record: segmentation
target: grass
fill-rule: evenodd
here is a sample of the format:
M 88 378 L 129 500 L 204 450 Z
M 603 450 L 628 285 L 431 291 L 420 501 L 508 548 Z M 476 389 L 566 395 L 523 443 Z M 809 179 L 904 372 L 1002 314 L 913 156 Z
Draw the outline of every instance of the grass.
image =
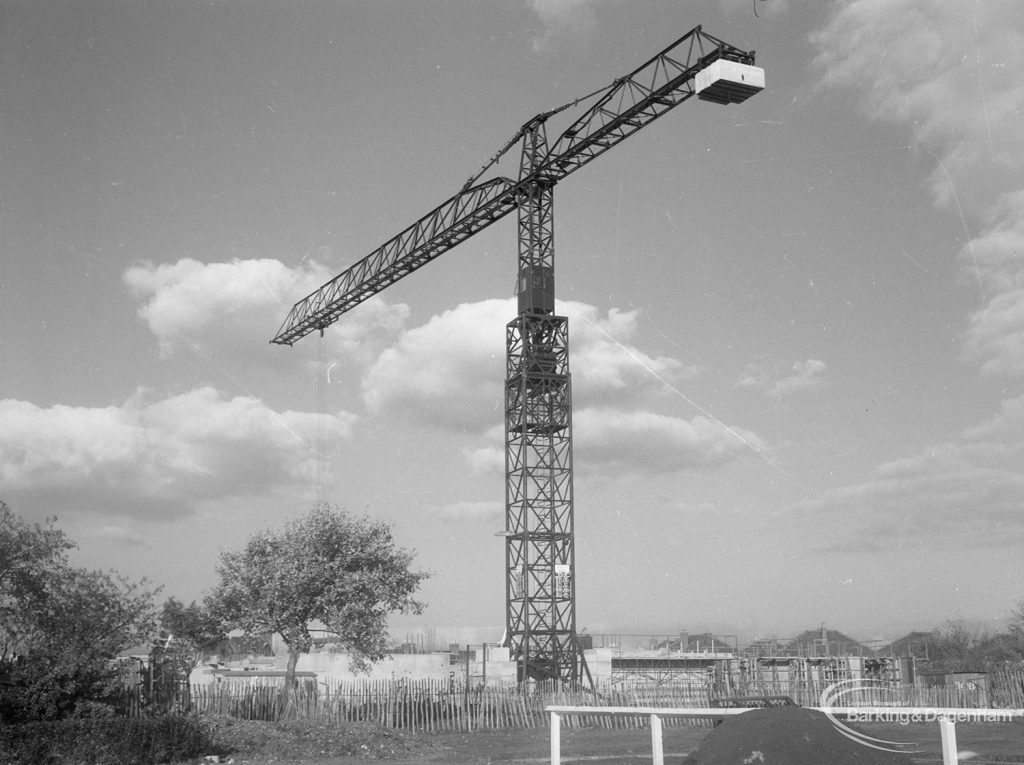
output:
M 342 726 L 306 721 L 271 723 L 239 720 L 226 717 L 209 717 L 216 748 L 208 754 L 220 754 L 222 763 L 231 758 L 236 765 L 271 763 L 295 765 L 352 765 L 370 760 L 439 765 L 464 765 L 470 763 L 537 765 L 548 762 L 549 732 L 546 728 L 429 733 L 397 731 L 361 723 Z M 650 760 L 650 731 L 643 729 L 562 728 L 562 762 L 595 765 L 639 765 Z M 1024 722 L 1001 724 L 957 725 L 959 749 L 978 752 L 977 762 L 1024 764 Z M 872 735 L 890 740 L 911 740 L 921 742 L 924 751 L 914 757 L 914 762 L 932 765 L 941 762 L 937 724 L 904 726 L 873 724 L 862 727 Z M 665 761 L 678 762 L 685 754 L 696 748 L 711 729 L 693 726 L 664 728 Z
M 357 723 L 340 726 L 335 723 L 325 723 L 308 720 L 298 720 L 273 723 L 242 720 L 224 716 L 204 716 L 214 746 L 209 754 L 241 761 L 288 761 L 348 757 L 388 760 L 417 759 L 429 754 L 436 744 L 423 734 L 410 734 L 400 731 L 384 729 L 372 724 Z

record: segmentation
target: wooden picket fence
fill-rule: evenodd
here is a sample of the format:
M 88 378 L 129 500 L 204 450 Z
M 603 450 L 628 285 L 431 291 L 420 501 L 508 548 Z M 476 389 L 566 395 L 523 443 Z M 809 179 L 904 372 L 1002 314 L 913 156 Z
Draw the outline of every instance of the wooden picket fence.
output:
M 525 690 L 512 685 L 497 687 L 471 687 L 450 680 L 374 681 L 304 680 L 289 694 L 279 685 L 256 685 L 248 681 L 224 680 L 213 685 L 193 686 L 189 689 L 190 711 L 201 714 L 222 714 L 244 719 L 275 720 L 294 718 L 311 718 L 330 723 L 369 723 L 383 727 L 425 731 L 467 731 L 485 729 L 514 729 L 544 727 L 549 723 L 544 709 L 550 705 L 623 706 L 706 706 L 709 693 L 684 686 L 635 686 L 627 689 L 609 684 L 595 689 L 570 689 L 554 684 L 539 684 Z M 592 724 L 607 727 L 644 727 L 645 721 L 628 718 L 595 717 L 592 721 L 574 717 L 565 721 L 567 725 Z
M 259 686 L 227 680 L 214 685 L 191 687 L 191 709 L 200 714 L 224 714 L 245 719 L 274 720 L 293 718 L 311 718 L 330 723 L 369 723 L 383 727 L 425 731 L 466 731 L 470 730 L 543 727 L 547 724 L 544 709 L 555 698 L 577 702 L 581 693 L 538 691 L 524 692 L 514 688 L 468 688 L 462 684 L 441 680 L 399 681 L 305 681 L 289 694 L 280 686 Z
M 473 687 L 452 680 L 303 680 L 295 690 L 286 694 L 280 685 L 255 685 L 250 681 L 225 680 L 213 685 L 190 687 L 188 709 L 201 714 L 223 714 L 245 719 L 270 720 L 309 718 L 338 724 L 361 723 L 419 731 L 458 731 L 547 727 L 546 706 L 645 707 L 709 707 L 720 694 L 710 688 L 690 684 L 598 683 L 594 689 L 572 689 L 553 684 L 538 684 L 527 689 L 515 686 Z M 938 687 L 900 686 L 862 691 L 858 697 L 844 696 L 843 704 L 872 706 L 971 707 L 1024 708 L 1024 671 L 993 673 L 985 687 Z M 765 682 L 745 687 L 743 696 L 787 696 L 801 706 L 819 706 L 820 689 Z M 645 719 L 579 715 L 563 720 L 563 725 L 626 728 L 645 727 Z M 688 720 L 666 721 L 666 725 L 707 725 L 706 721 Z

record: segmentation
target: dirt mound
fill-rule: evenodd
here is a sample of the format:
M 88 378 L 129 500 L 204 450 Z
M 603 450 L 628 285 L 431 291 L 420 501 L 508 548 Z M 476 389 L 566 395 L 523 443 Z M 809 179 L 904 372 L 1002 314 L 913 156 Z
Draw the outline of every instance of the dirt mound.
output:
M 906 754 L 882 751 L 854 741 L 842 734 L 824 713 L 795 706 L 781 706 L 755 710 L 728 717 L 705 738 L 699 747 L 684 759 L 682 765 L 912 765 L 913 761 Z

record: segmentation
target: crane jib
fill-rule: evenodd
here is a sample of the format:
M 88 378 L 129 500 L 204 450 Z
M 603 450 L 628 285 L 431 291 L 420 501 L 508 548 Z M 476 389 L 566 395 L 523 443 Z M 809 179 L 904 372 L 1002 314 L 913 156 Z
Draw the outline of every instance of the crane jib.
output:
M 289 345 L 318 329 L 322 329 L 334 322 L 339 316 L 503 217 L 516 208 L 516 184 L 507 179 L 499 178 L 460 192 L 329 282 L 295 304 L 272 343 Z
M 629 74 L 615 80 L 610 87 L 590 95 L 598 97 L 596 103 L 555 139 L 539 163 L 517 181 L 499 177 L 465 188 L 293 306 L 272 343 L 290 345 L 309 334 L 333 323 L 343 314 L 515 210 L 528 189 L 539 184 L 550 187 L 695 94 L 702 100 L 724 103 L 738 103 L 764 87 L 764 72 L 754 65 L 754 53 L 742 51 L 706 33 L 698 26 Z M 553 115 L 578 102 L 532 117 L 515 136 L 524 137 Z M 515 142 L 514 138 L 499 154 L 506 152 Z

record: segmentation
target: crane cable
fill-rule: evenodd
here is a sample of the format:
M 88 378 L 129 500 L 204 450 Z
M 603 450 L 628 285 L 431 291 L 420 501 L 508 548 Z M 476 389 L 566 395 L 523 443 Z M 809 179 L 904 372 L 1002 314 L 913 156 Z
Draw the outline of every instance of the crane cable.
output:
M 321 327 L 318 354 L 318 362 L 316 370 L 317 420 L 316 467 L 315 490 L 315 502 L 318 507 L 325 503 L 326 463 L 327 374 L 327 343 L 324 331 Z
M 590 93 L 553 109 L 540 113 L 524 124 L 500 150 L 472 176 L 463 184 L 462 191 L 468 190 L 492 167 L 530 130 L 538 124 L 559 113 L 597 95 L 610 90 L 616 86 L 621 80 L 617 79 L 610 85 L 604 86 Z

